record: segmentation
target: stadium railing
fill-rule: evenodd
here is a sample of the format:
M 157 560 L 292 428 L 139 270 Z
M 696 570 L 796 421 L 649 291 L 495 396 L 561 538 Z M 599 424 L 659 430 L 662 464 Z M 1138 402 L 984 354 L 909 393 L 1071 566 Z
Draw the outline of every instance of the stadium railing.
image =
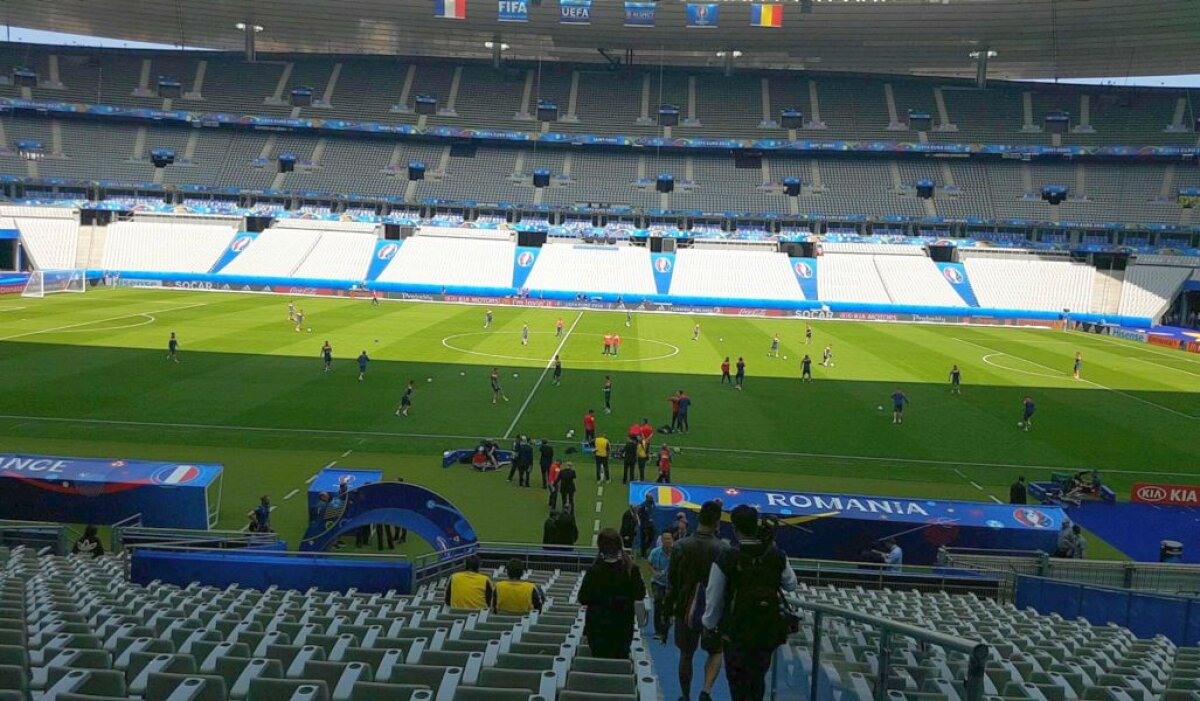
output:
M 1175 563 L 1157 563 L 1056 558 L 1041 552 L 1025 551 L 1005 552 L 944 548 L 939 552 L 939 564 L 949 567 L 992 575 L 1002 579 L 1002 596 L 1007 600 L 1014 599 L 1016 578 L 1022 575 L 1041 577 L 1052 580 L 1140 591 L 1149 591 L 1176 594 L 1200 594 L 1200 566 Z
M 269 546 L 281 542 L 276 533 L 252 533 L 241 531 L 218 530 L 202 531 L 184 529 L 154 528 L 138 526 L 113 526 L 111 548 L 114 553 L 141 546 L 158 545 L 204 549 L 222 549 Z
M 1200 599 L 1195 596 L 1172 596 L 1157 592 L 1152 593 L 1124 588 L 1103 587 L 1019 574 L 1016 578 L 1015 604 L 1019 608 L 1031 607 L 1043 615 L 1058 614 L 1067 619 L 1083 618 L 1097 626 L 1114 624 L 1128 628 L 1140 638 L 1151 638 L 1158 635 L 1165 636 L 1177 645 L 1190 645 L 1200 638 Z
M 1004 581 L 1003 577 L 973 569 L 959 569 L 952 567 L 907 565 L 897 570 L 891 566 L 880 564 L 791 558 L 790 563 L 799 581 L 815 586 L 858 587 L 868 590 L 888 589 L 905 591 L 942 592 L 953 594 L 972 594 L 992 599 L 1002 599 Z
M 868 689 L 856 690 L 860 699 L 867 697 L 867 691 L 877 701 L 889 699 L 889 671 L 895 662 L 892 641 L 899 637 L 910 638 L 923 648 L 939 646 L 948 657 L 953 653 L 966 656 L 963 701 L 979 701 L 983 698 L 985 665 L 989 655 L 989 646 L 983 642 L 950 635 L 933 630 L 829 604 L 789 597 L 792 606 L 803 615 L 802 628 L 812 630 L 808 639 L 799 641 L 793 636 L 791 645 L 808 643 L 809 664 L 801 664 L 802 677 L 774 681 L 773 688 L 794 687 L 806 683 L 808 687 L 807 701 L 830 701 L 838 696 L 834 692 L 835 683 L 821 667 L 821 654 L 826 635 L 836 640 L 835 636 L 826 630 L 826 626 L 837 626 L 837 621 L 863 624 L 874 629 L 879 634 L 876 659 L 880 661 L 875 672 L 875 681 Z M 792 666 L 780 665 L 777 658 L 772 674 L 778 674 L 780 669 Z
M 0 520 L 0 546 L 11 547 L 24 545 L 40 552 L 44 550 L 49 554 L 62 555 L 67 553 L 74 533 L 67 525 L 55 523 L 12 520 Z

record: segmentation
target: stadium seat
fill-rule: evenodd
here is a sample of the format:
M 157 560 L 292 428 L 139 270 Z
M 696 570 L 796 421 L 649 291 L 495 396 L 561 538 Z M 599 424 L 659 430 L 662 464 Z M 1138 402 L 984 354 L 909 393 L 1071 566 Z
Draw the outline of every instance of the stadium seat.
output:
M 0 689 L 11 689 L 19 691 L 26 697 L 29 691 L 29 675 L 26 669 L 18 666 L 8 665 L 0 665 Z
M 225 681 L 220 676 L 208 675 L 191 675 L 156 672 L 149 675 L 143 701 L 227 701 Z
M 326 684 L 320 680 L 274 679 L 258 678 L 251 682 L 246 701 L 329 701 L 329 693 Z
M 597 693 L 607 693 L 627 695 L 635 695 L 637 691 L 637 684 L 632 675 L 592 673 L 572 671 L 568 673 L 565 688 L 569 690 Z
M 224 679 L 229 698 L 240 701 L 245 698 L 248 693 L 250 682 L 257 678 L 284 678 L 283 666 L 278 659 L 225 657 L 216 661 L 215 673 Z
M 422 690 L 429 691 L 427 687 L 411 685 L 387 684 L 359 681 L 353 686 L 350 696 L 350 701 L 411 701 L 415 693 Z
M 266 657 L 280 662 L 284 670 L 285 677 L 289 679 L 296 679 L 301 678 L 304 665 L 310 661 L 322 661 L 326 659 L 324 649 L 316 646 L 280 645 L 270 645 L 266 651 Z
M 373 680 L 373 673 L 369 666 L 361 662 L 333 662 L 311 661 L 306 663 L 303 669 L 304 678 L 320 680 L 325 683 L 330 692 L 331 701 L 349 701 L 354 684 L 360 681 L 369 682 Z
M 141 695 L 144 691 L 148 682 L 149 675 L 155 673 L 194 674 L 196 670 L 195 660 L 189 655 L 161 653 L 134 653 L 130 656 L 129 663 L 125 671 L 129 693 L 135 695 Z
M 461 683 L 463 672 L 461 668 L 451 667 L 438 667 L 423 665 L 408 664 L 393 668 L 391 675 L 386 678 L 377 676 L 376 682 L 424 687 L 433 691 L 436 699 L 448 698 Z
M 46 701 L 56 701 L 59 694 L 72 693 L 107 696 L 123 696 L 127 693 L 124 677 L 120 672 L 111 670 L 88 670 L 57 668 L 51 668 L 49 675 L 47 688 L 40 698 Z
M 58 668 L 85 669 L 97 669 L 106 670 L 112 668 L 112 657 L 107 651 L 99 650 L 78 650 L 69 649 L 61 651 L 46 662 L 45 666 L 33 668 L 29 685 L 32 690 L 40 690 L 46 688 L 50 670 Z
M 529 695 L 539 695 L 545 698 L 553 698 L 557 688 L 558 680 L 557 675 L 552 671 L 523 670 L 492 668 L 488 668 L 480 672 L 477 685 L 482 687 L 526 690 Z

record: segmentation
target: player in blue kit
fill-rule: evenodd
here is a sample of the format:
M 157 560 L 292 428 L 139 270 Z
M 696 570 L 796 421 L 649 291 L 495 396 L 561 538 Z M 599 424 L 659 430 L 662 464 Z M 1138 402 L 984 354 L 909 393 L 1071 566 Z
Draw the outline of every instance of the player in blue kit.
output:
M 396 411 L 396 416 L 407 417 L 412 404 L 412 396 L 415 391 L 415 380 L 410 379 L 401 398 L 399 407 Z
M 813 381 L 811 368 L 812 360 L 808 354 L 805 354 L 801 361 L 801 372 L 802 370 L 801 380 L 811 382 Z
M 330 372 L 332 363 L 332 347 L 327 339 L 321 349 L 321 354 L 323 358 L 324 366 L 324 372 Z
M 1076 380 L 1080 379 L 1082 362 L 1082 357 L 1080 352 L 1076 352 L 1074 359 L 1073 368 L 1073 376 Z
M 949 374 L 949 378 L 951 386 L 951 394 L 961 395 L 961 371 L 955 363 L 952 367 Z
M 561 382 L 562 370 L 562 365 L 560 357 L 557 353 L 553 361 L 553 373 L 552 377 L 554 386 L 559 386 Z
M 179 364 L 178 351 L 178 343 L 175 332 L 171 332 L 168 343 L 168 354 L 167 359 Z
M 613 383 L 611 377 L 611 376 L 606 375 L 602 385 L 605 410 L 606 415 L 611 413 L 611 400 Z
M 493 368 L 490 374 L 490 382 L 493 396 L 492 403 L 496 404 L 498 399 L 503 399 L 503 401 L 508 402 L 508 398 L 503 393 L 500 383 L 500 377 L 498 368 Z
M 1037 409 L 1034 401 L 1031 396 L 1027 396 L 1022 400 L 1023 411 L 1022 420 L 1018 422 L 1018 426 L 1027 432 L 1030 430 L 1032 417 Z
M 529 329 L 527 323 L 523 323 L 522 327 L 521 336 L 521 344 L 524 346 L 528 345 L 529 335 Z
M 902 423 L 905 408 L 909 401 L 905 393 L 898 387 L 891 396 L 893 403 L 893 423 L 896 424 Z
M 363 381 L 366 372 L 369 358 L 365 348 L 358 357 L 357 361 L 360 371 L 358 377 L 358 381 Z

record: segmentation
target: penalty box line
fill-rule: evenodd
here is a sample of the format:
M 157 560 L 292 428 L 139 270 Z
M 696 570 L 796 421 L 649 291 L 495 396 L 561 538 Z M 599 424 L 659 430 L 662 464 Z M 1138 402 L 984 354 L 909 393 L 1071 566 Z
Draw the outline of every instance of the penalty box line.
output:
M 392 438 L 431 439 L 475 442 L 479 436 L 372 431 L 355 431 L 340 429 L 311 429 L 303 428 L 242 426 L 84 418 L 8 415 L 0 415 L 0 420 L 72 424 L 209 431 L 225 431 L 276 434 L 298 434 Z M 764 450 L 729 448 L 706 446 L 685 446 L 686 451 L 788 458 L 798 458 L 933 466 L 944 469 L 965 468 L 996 468 L 1075 472 L 1084 468 L 1077 466 L 977 462 L 876 456 L 830 454 L 779 450 Z M 1186 472 L 1131 470 L 1116 468 L 1105 468 L 1105 472 L 1120 474 L 1195 478 L 1195 474 Z M 577 445 L 577 441 L 550 441 L 557 444 Z

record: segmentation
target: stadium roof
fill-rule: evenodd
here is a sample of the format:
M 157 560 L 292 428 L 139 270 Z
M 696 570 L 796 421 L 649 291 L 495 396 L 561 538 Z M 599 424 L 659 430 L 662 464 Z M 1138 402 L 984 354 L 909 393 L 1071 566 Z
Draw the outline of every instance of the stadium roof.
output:
M 593 0 L 590 25 L 560 24 L 558 0 L 528 0 L 528 22 L 497 22 L 497 0 L 466 0 L 466 20 L 435 19 L 435 0 L 178 0 L 163 2 L 132 0 L 49 2 L 42 0 L 6 0 L 0 19 L 11 26 L 232 51 L 242 50 L 244 38 L 237 23 L 263 27 L 257 39 L 259 52 L 454 56 L 465 58 L 490 58 L 486 43 L 498 38 L 508 46 L 507 58 L 601 61 L 599 48 L 618 56 L 630 48 L 640 64 L 721 65 L 717 52 L 741 51 L 736 66 L 888 73 L 972 75 L 975 67 L 968 54 L 986 47 L 999 55 L 991 63 L 992 78 L 1067 78 L 1194 73 L 1200 62 L 1200 0 L 802 0 L 775 0 L 783 9 L 783 27 L 776 29 L 749 26 L 750 2 L 723 0 L 719 28 L 685 29 L 686 3 L 681 0 L 659 0 L 655 27 L 624 27 L 624 8 L 621 0 Z

